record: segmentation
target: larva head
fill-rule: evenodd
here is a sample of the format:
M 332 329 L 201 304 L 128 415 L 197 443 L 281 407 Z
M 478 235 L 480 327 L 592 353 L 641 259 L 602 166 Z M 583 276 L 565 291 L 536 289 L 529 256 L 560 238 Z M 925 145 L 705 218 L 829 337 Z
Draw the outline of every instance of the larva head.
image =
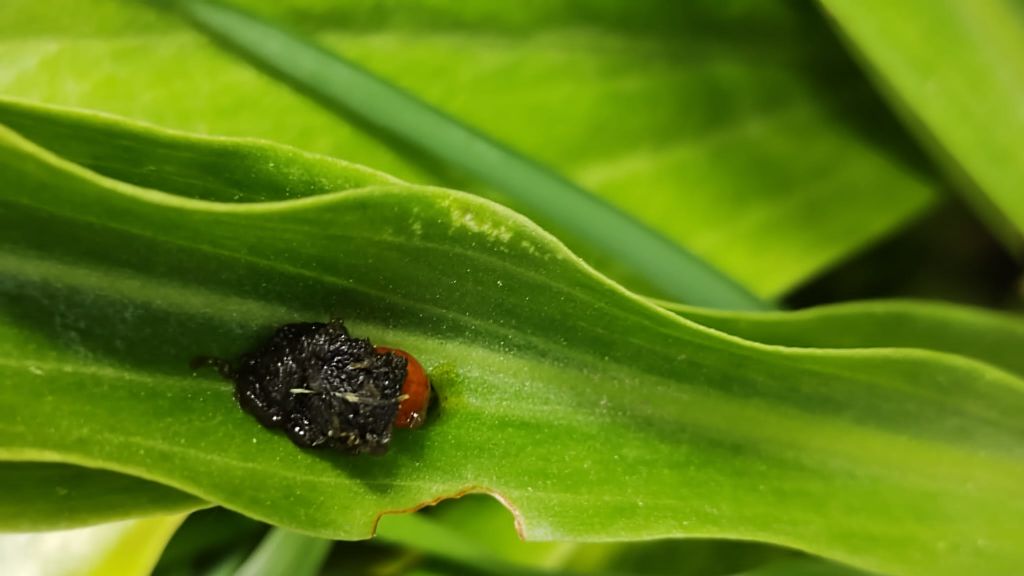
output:
M 407 360 L 407 370 L 405 379 L 403 383 L 398 410 L 393 425 L 399 428 L 418 428 L 425 422 L 431 394 L 431 385 L 423 367 L 414 357 L 404 350 L 379 346 L 375 349 L 380 354 L 391 353 L 401 356 Z

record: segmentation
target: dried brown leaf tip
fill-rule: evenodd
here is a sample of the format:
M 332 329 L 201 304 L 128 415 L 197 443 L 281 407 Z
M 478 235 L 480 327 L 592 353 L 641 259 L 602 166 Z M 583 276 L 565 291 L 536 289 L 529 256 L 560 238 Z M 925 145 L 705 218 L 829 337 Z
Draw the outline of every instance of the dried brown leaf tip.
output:
M 267 428 L 281 428 L 296 445 L 307 448 L 327 448 L 353 454 L 382 454 L 388 451 L 393 426 L 415 429 L 424 422 L 430 399 L 430 383 L 421 364 L 404 350 L 373 346 L 369 340 L 351 337 L 341 320 L 325 323 L 299 323 L 283 325 L 259 348 L 242 356 L 235 366 L 221 359 L 202 357 L 195 360 L 192 366 L 212 365 L 235 384 L 235 396 L 241 406 Z

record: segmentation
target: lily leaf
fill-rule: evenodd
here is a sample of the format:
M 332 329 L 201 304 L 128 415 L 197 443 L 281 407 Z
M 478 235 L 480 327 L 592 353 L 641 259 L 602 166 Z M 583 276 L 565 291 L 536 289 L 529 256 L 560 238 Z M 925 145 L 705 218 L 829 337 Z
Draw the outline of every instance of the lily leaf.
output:
M 736 282 L 668 238 L 539 163 L 511 149 L 357 65 L 253 15 L 206 0 L 178 0 L 171 3 L 201 29 L 314 99 L 392 139 L 431 159 L 462 170 L 507 196 L 512 202 L 564 233 L 569 243 L 609 261 L 629 275 L 637 277 L 656 294 L 701 306 L 748 310 L 760 310 L 772 308 Z
M 507 14 L 503 7 L 417 0 L 394 5 L 373 0 L 288 2 L 249 0 L 241 5 L 309 34 L 320 43 L 555 170 L 660 231 L 761 296 L 773 298 L 908 222 L 938 201 L 934 179 L 916 160 L 913 146 L 816 13 L 791 3 L 739 2 L 724 10 L 719 3 L 565 0 L 524 4 Z M 173 16 L 140 3 L 105 0 L 6 0 L 0 8 L 0 94 L 107 111 L 181 129 L 216 134 L 261 137 L 372 166 L 410 181 L 443 184 L 485 194 L 491 192 L 458 176 L 425 168 L 421 160 L 397 151 L 222 52 Z
M 0 557 L 6 574 L 53 576 L 106 576 L 112 574 L 123 576 L 145 576 L 151 573 L 169 539 L 186 516 L 178 514 L 46 533 L 0 535 Z
M 292 574 L 296 576 L 317 576 L 330 550 L 331 541 L 300 534 L 279 528 L 275 528 L 270 531 L 244 563 L 232 572 L 236 576 L 260 576 L 270 574 Z
M 163 191 L 190 198 L 228 202 L 254 202 L 292 199 L 380 184 L 397 184 L 403 182 L 391 176 L 333 158 L 262 141 L 200 136 L 153 127 L 98 113 L 44 105 L 0 97 L 0 123 L 60 156 L 108 177 L 145 187 L 153 186 Z
M 0 461 L 0 484 L 5 488 L 0 493 L 0 532 L 22 532 L 71 528 L 136 517 L 185 512 L 201 508 L 207 505 L 195 497 L 156 483 L 107 471 L 55 463 Z
M 942 2 L 920 1 L 892 3 L 879 0 L 822 0 L 823 5 L 880 81 L 881 86 L 920 137 L 921 141 L 961 184 L 968 197 L 1013 249 L 1021 250 L 1024 225 L 1024 162 L 1020 151 L 1024 150 L 1024 115 L 1021 111 L 1024 91 L 1024 15 L 1018 2 L 1003 0 L 977 0 L 969 2 Z
M 812 348 L 917 348 L 957 354 L 986 362 L 1024 377 L 1024 318 L 977 308 L 945 303 L 907 300 L 879 300 L 828 305 L 796 311 L 755 313 L 717 311 L 670 303 L 662 305 L 695 322 L 753 341 L 784 346 Z
M 678 536 L 738 538 L 783 544 L 871 570 L 904 574 L 951 574 L 1010 571 L 1024 560 L 1019 546 L 1024 498 L 1024 382 L 1008 373 L 958 356 L 924 351 L 804 350 L 763 346 L 701 327 L 637 297 L 592 271 L 546 233 L 515 213 L 477 197 L 430 187 L 384 184 L 286 201 L 229 204 L 186 198 L 110 179 L 59 157 L 7 129 L 0 132 L 0 343 L 0 413 L 0 459 L 62 462 L 103 468 L 152 480 L 265 521 L 328 538 L 365 538 L 380 516 L 471 491 L 495 495 L 514 511 L 520 533 L 532 539 L 626 540 Z M 441 395 L 439 408 L 422 430 L 397 433 L 390 455 L 364 459 L 298 449 L 282 435 L 265 429 L 235 405 L 230 385 L 211 373 L 192 374 L 187 365 L 196 354 L 233 358 L 266 338 L 277 324 L 342 316 L 353 332 L 418 355 Z
M 0 98 L 0 122 L 65 158 L 104 175 L 140 186 L 156 185 L 164 191 L 190 198 L 238 202 L 249 202 L 292 199 L 379 184 L 402 183 L 391 176 L 335 159 L 263 142 L 198 136 L 140 125 L 100 114 Z M 758 342 L 787 346 L 822 348 L 898 347 L 937 350 L 972 357 L 1024 375 L 1024 359 L 1017 351 L 1024 347 L 1024 326 L 1020 320 L 1007 315 L 963 306 L 907 300 L 843 303 L 798 311 L 770 312 L 721 311 L 664 301 L 654 302 L 703 325 Z

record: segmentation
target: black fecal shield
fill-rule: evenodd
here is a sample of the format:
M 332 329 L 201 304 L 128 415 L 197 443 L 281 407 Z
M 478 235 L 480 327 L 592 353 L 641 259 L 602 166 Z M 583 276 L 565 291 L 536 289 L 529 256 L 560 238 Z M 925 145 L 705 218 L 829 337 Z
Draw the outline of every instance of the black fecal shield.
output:
M 243 356 L 233 375 L 237 399 L 242 408 L 254 415 L 264 426 L 283 429 L 295 444 L 304 447 L 324 447 L 354 454 L 366 453 L 381 454 L 388 450 L 392 428 L 407 367 L 407 360 L 397 354 L 378 354 L 369 340 L 350 337 L 341 320 L 328 323 L 298 323 L 281 326 L 263 347 Z

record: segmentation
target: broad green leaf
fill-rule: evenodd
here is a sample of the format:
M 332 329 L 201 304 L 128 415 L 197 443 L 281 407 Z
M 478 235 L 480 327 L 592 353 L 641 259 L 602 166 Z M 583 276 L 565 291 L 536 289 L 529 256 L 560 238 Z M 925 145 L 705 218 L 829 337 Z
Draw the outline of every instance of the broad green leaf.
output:
M 310 177 L 308 172 L 284 173 L 282 168 L 296 164 L 287 162 L 280 168 L 261 153 L 258 145 L 244 158 L 227 158 L 237 150 L 217 140 L 196 138 L 167 138 L 152 130 L 127 131 L 111 119 L 93 114 L 83 114 L 0 99 L 0 121 L 39 143 L 72 160 L 106 175 L 146 186 L 154 175 L 150 167 L 132 161 L 141 154 L 164 158 L 182 173 L 173 191 L 192 197 L 221 200 L 246 201 L 298 197 L 375 183 L 398 182 L 383 175 L 357 169 L 328 158 L 310 158 L 324 163 L 327 172 L 336 178 Z M 594 204 L 591 196 L 566 205 L 566 211 L 583 212 L 586 229 L 607 244 L 609 238 L 623 238 L 618 254 L 624 258 L 635 253 L 647 254 L 641 271 L 652 272 L 652 279 L 662 281 L 661 292 L 695 304 L 743 309 L 764 309 L 766 304 L 689 254 L 680 252 L 663 238 L 640 226 L 640 238 L 632 244 L 624 241 L 638 224 L 633 221 L 619 222 L 616 210 L 604 204 Z M 241 177 L 263 181 L 262 188 L 250 190 L 238 184 Z M 96 156 L 119 158 L 117 165 L 98 161 Z M 233 166 L 236 171 L 224 173 L 216 168 L 221 165 Z M 691 276 L 693 285 L 679 290 L 668 288 L 673 285 L 685 286 Z M 544 178 L 533 172 L 527 178 L 543 183 Z M 351 183 L 347 172 L 354 172 L 360 177 Z M 667 268 L 675 271 L 669 274 L 653 273 Z M 214 178 L 203 178 L 203 172 L 216 174 Z M 553 191 L 544 188 L 543 196 L 551 196 Z M 509 171 L 495 165 L 496 171 Z M 603 213 L 605 221 L 596 218 Z M 261 175 L 254 178 L 254 169 Z M 587 211 L 587 205 L 597 211 Z
M 1020 249 L 1024 222 L 1024 110 L 1024 15 L 1019 0 L 919 0 L 893 3 L 880 0 L 821 0 L 823 6 L 878 78 L 885 91 L 936 158 L 960 181 L 962 189 L 1013 248 Z
M 185 515 L 172 515 L 52 532 L 0 535 L 0 570 L 5 574 L 24 576 L 106 576 L 114 574 L 121 576 L 147 576 L 151 572 L 167 542 L 184 519 Z
M 299 4 L 253 0 L 244 5 L 311 34 L 323 44 L 554 169 L 654 227 L 764 297 L 774 297 L 910 220 L 936 201 L 932 178 L 921 171 L 898 128 L 816 15 L 790 4 L 742 2 L 726 8 L 718 3 L 565 0 L 508 6 L 426 0 L 390 5 L 368 0 L 347 1 L 309 0 Z M 168 126 L 208 133 L 263 137 L 359 162 L 412 181 L 441 183 L 487 193 L 456 176 L 441 173 L 361 132 L 220 51 L 172 17 L 138 3 L 109 0 L 6 0 L 0 8 L 0 93 L 115 112 Z
M 0 122 L 65 158 L 107 176 L 142 186 L 157 184 L 163 191 L 200 199 L 243 202 L 291 199 L 377 184 L 401 183 L 395 179 L 343 161 L 255 141 L 240 148 L 237 140 L 202 137 L 130 124 L 112 117 L 0 98 Z M 661 301 L 656 303 L 704 325 L 754 341 L 780 345 L 819 348 L 905 347 L 949 352 L 979 359 L 1024 375 L 1024 357 L 1017 352 L 1024 347 L 1024 327 L 1021 320 L 985 310 L 947 304 L 905 300 L 847 303 L 794 312 L 755 313 L 718 311 Z M 171 180 L 153 170 L 153 162 L 178 176 Z
M 740 285 L 675 242 L 546 167 L 452 117 L 397 86 L 312 42 L 245 12 L 208 0 L 173 0 L 170 4 L 214 39 L 232 47 L 241 56 L 270 71 L 292 87 L 357 122 L 364 123 L 383 138 L 391 139 L 430 159 L 464 171 L 503 194 L 529 214 L 553 224 L 571 243 L 597 255 L 641 280 L 658 295 L 696 305 L 728 309 L 759 310 L 772 308 Z
M 112 472 L 62 464 L 29 462 L 0 462 L 0 530 L 4 532 L 16 532 L 63 529 L 135 517 L 189 511 L 206 506 L 201 500 L 165 486 Z
M 702 328 L 634 296 L 596 274 L 529 221 L 488 201 L 438 188 L 388 184 L 289 201 L 239 204 L 189 199 L 106 179 L 4 130 L 0 143 L 0 287 L 2 291 L 0 413 L 0 458 L 65 462 L 100 467 L 157 481 L 250 516 L 311 534 L 335 538 L 366 538 L 379 516 L 468 491 L 494 494 L 514 511 L 521 533 L 532 539 L 620 540 L 678 536 L 724 537 L 778 543 L 873 570 L 903 574 L 951 574 L 1010 571 L 1024 560 L 1019 544 L 1024 503 L 1024 382 L 1004 371 L 952 355 L 918 351 L 824 351 L 766 347 Z M 424 430 L 398 434 L 387 458 L 357 458 L 301 450 L 236 408 L 230 385 L 210 373 L 192 374 L 186 365 L 198 353 L 232 357 L 250 348 L 282 322 L 343 317 L 355 333 L 412 351 L 424 361 L 440 394 L 440 407 Z
M 983 309 L 937 302 L 902 300 L 879 300 L 828 305 L 791 312 L 763 313 L 723 312 L 668 303 L 661 303 L 666 307 L 695 322 L 753 341 L 784 346 L 811 348 L 919 348 L 967 356 L 1024 376 L 1024 318 L 994 312 Z

